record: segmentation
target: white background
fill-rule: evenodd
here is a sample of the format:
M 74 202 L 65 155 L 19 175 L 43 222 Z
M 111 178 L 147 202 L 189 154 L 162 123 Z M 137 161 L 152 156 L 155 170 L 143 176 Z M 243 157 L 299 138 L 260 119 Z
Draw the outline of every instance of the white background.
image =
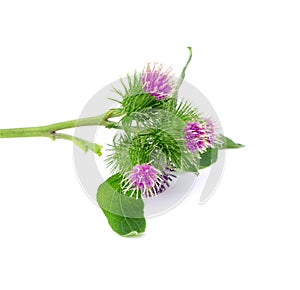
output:
M 135 239 L 123 239 L 111 231 L 103 214 L 83 193 L 75 175 L 72 158 L 72 145 L 65 141 L 52 142 L 47 139 L 0 139 L 0 289 L 171 289 L 175 287 L 189 289 L 299 289 L 300 246 L 299 227 L 300 218 L 299 177 L 299 115 L 300 78 L 299 1 L 155 1 L 28 1 L 0 1 L 0 128 L 40 125 L 76 118 L 90 97 L 105 85 L 153 60 L 173 66 L 175 73 L 179 73 L 187 57 L 186 45 L 194 48 L 194 57 L 185 78 L 200 89 L 210 100 L 220 117 L 226 135 L 248 146 L 243 149 L 228 152 L 225 172 L 216 193 L 206 205 L 198 206 L 200 193 L 195 190 L 186 201 L 168 214 L 149 220 L 146 235 Z

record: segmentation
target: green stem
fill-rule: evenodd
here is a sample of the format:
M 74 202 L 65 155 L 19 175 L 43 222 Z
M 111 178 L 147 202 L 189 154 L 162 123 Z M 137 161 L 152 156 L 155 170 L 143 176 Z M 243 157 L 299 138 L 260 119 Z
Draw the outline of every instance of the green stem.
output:
M 54 140 L 59 139 L 67 140 L 72 142 L 80 148 L 85 152 L 86 152 L 89 150 L 93 151 L 95 153 L 99 156 L 103 155 L 102 154 L 101 152 L 102 146 L 98 145 L 100 144 L 93 143 L 83 139 L 69 135 L 60 133 L 53 133 L 53 138 Z
M 54 140 L 53 134 L 57 131 L 76 127 L 85 126 L 107 126 L 112 125 L 115 123 L 107 120 L 110 118 L 121 116 L 120 110 L 116 109 L 112 109 L 107 112 L 99 116 L 92 117 L 76 120 L 72 120 L 53 124 L 45 126 L 32 127 L 22 128 L 4 129 L 0 129 L 0 138 L 9 138 L 30 137 L 48 137 Z

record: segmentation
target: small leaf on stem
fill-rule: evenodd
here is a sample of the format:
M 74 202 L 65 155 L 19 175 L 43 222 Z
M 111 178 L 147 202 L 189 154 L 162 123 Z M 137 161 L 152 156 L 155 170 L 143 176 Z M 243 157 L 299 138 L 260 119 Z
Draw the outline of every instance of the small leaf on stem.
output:
M 224 144 L 220 145 L 220 149 L 235 149 L 245 147 L 244 145 L 237 143 L 236 143 L 231 139 L 222 135 L 221 136 L 221 140 L 224 142 L 222 143 Z

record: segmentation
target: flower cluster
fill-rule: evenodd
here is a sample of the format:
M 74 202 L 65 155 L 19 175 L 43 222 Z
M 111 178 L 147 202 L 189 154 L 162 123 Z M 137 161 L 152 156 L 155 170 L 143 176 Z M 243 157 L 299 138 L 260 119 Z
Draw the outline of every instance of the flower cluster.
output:
M 101 157 L 101 145 L 75 136 L 62 133 L 59 131 L 69 128 L 83 126 L 103 126 L 109 129 L 118 129 L 118 133 L 114 137 L 110 150 L 113 153 L 108 155 L 106 161 L 113 175 L 100 185 L 97 192 L 97 202 L 104 213 L 112 229 L 122 236 L 134 236 L 142 234 L 146 227 L 146 221 L 144 215 L 144 203 L 142 199 L 151 198 L 163 193 L 162 198 L 167 195 L 167 191 L 174 183 L 174 179 L 182 172 L 198 174 L 200 170 L 209 166 L 218 160 L 218 149 L 239 148 L 244 146 L 216 132 L 213 121 L 209 119 L 203 119 L 200 112 L 187 100 L 179 96 L 179 90 L 184 80 L 186 70 L 192 58 L 192 50 L 189 46 L 189 57 L 176 83 L 171 73 L 171 69 L 163 69 L 163 66 L 156 63 L 147 65 L 142 72 L 135 72 L 133 76 L 127 74 L 127 80 L 120 79 L 120 88 L 113 88 L 114 92 L 118 94 L 121 100 L 110 98 L 117 104 L 99 116 L 82 118 L 76 121 L 69 121 L 56 123 L 46 126 L 24 128 L 0 129 L 0 138 L 33 137 L 48 137 L 53 140 L 60 139 L 71 141 L 85 152 L 92 151 Z M 184 194 L 184 188 L 179 190 Z
M 163 66 L 156 63 L 151 67 L 149 63 L 144 69 L 142 73 L 142 84 L 144 92 L 145 92 L 155 97 L 156 100 L 161 100 L 172 95 L 175 89 L 175 85 L 172 79 L 172 76 L 170 75 L 171 69 L 169 69 L 165 71 L 163 71 Z
M 201 153 L 214 146 L 215 136 L 215 131 L 213 121 L 210 119 L 205 119 L 199 122 L 188 122 L 186 126 L 184 128 L 184 137 L 186 144 L 187 149 L 192 153 L 198 152 L 202 152 Z
M 160 171 L 148 163 L 136 164 L 129 173 L 125 174 L 125 178 L 122 184 L 124 194 L 127 194 L 128 196 L 137 198 L 140 196 L 144 198 L 154 197 L 163 192 L 170 187 L 171 183 L 176 176 L 174 173 L 177 168 L 171 163 L 164 167 L 163 171 Z M 144 69 L 141 75 L 141 78 L 143 91 L 154 97 L 158 101 L 166 98 L 172 95 L 175 90 L 175 85 L 171 76 L 170 75 L 171 70 L 163 70 L 162 65 L 157 65 L 156 63 L 151 67 L 149 63 Z M 184 128 L 184 136 L 186 147 L 190 153 L 200 152 L 201 153 L 214 146 L 215 138 L 215 131 L 213 121 L 209 119 L 204 119 L 198 122 L 188 122 Z M 186 108 L 188 112 L 193 111 L 187 106 Z
M 173 178 L 176 178 L 176 175 L 174 175 L 174 170 L 175 172 L 174 166 L 168 166 L 161 172 L 148 163 L 145 163 L 141 165 L 135 165 L 129 175 L 125 180 L 123 186 L 125 194 L 130 191 L 130 197 L 134 197 L 138 198 L 140 192 L 143 198 L 147 198 L 156 196 L 166 190 L 170 186 L 170 182 L 172 182 Z

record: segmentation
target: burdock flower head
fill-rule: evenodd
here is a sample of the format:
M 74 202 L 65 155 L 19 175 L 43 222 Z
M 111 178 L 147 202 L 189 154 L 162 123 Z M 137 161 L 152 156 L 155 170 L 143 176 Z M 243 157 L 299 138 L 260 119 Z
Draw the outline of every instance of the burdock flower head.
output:
M 155 185 L 159 178 L 159 171 L 149 164 L 145 163 L 141 165 L 135 165 L 129 175 L 124 185 L 126 187 L 125 189 L 125 193 L 130 190 L 131 191 L 130 197 L 136 196 L 137 199 L 138 197 L 138 192 L 140 191 L 143 197 L 149 197 L 154 196 L 158 193 L 155 190 Z
M 165 168 L 164 172 L 161 172 L 149 164 L 145 163 L 141 165 L 135 165 L 129 175 L 126 179 L 126 181 L 123 186 L 126 192 L 131 191 L 129 196 L 138 198 L 140 191 L 142 198 L 147 198 L 156 196 L 166 190 L 170 186 L 170 182 L 176 177 L 173 173 L 175 169 L 171 166 Z
M 163 66 L 156 63 L 151 67 L 149 63 L 144 69 L 142 73 L 142 83 L 144 92 L 145 92 L 155 97 L 156 100 L 161 100 L 173 94 L 175 90 L 175 85 L 171 75 L 170 76 L 171 69 L 166 69 L 168 70 L 163 71 Z
M 198 122 L 188 122 L 186 126 L 184 128 L 184 137 L 186 144 L 187 149 L 192 153 L 198 152 L 202 152 L 201 153 L 205 151 L 209 148 L 214 148 L 215 134 L 214 124 L 212 120 L 208 119 L 205 119 Z

